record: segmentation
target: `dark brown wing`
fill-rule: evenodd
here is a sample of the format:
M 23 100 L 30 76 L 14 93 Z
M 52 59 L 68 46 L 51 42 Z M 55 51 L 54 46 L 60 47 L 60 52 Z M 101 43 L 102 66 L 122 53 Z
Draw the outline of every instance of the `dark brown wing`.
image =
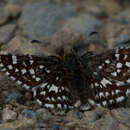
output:
M 84 66 L 83 74 L 85 75 L 86 85 L 87 90 L 91 93 L 87 100 L 85 101 L 88 102 L 92 105 L 95 105 L 107 107 L 110 107 L 119 106 L 117 105 L 124 101 L 130 92 L 130 48 L 119 48 L 117 49 L 111 50 L 99 55 L 93 56 L 90 58 L 88 58 L 88 64 L 87 61 L 87 57 L 83 56 L 85 57 L 82 59 Z
M 54 56 L 46 57 L 42 57 L 30 55 L 14 55 L 8 54 L 10 55 L 0 55 L 0 71 L 4 72 L 4 73 L 18 85 L 25 88 L 33 91 L 34 95 L 34 96 L 37 100 L 39 104 L 44 106 L 45 107 L 50 109 L 54 108 L 63 109 L 67 109 L 65 110 L 72 108 L 72 100 L 70 92 L 67 90 L 66 85 L 66 84 L 63 79 L 64 79 L 64 73 L 61 62 L 63 61 L 59 59 L 60 58 Z

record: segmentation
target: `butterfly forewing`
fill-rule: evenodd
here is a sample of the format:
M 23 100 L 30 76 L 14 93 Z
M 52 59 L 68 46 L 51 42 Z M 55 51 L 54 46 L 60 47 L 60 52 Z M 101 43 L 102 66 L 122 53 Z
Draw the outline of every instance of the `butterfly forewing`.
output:
M 39 104 L 42 105 L 47 108 L 51 109 L 53 108 L 64 109 L 66 110 L 71 108 L 72 106 L 72 100 L 69 91 L 65 88 L 65 84 L 63 84 L 63 79 L 64 73 L 63 75 L 62 67 L 60 64 L 60 60 L 56 57 L 55 56 L 49 57 L 42 57 L 30 55 L 14 55 L 8 54 L 10 55 L 0 55 L 0 71 L 4 72 L 5 74 L 6 75 L 10 77 L 10 79 L 14 81 L 18 85 L 24 88 L 28 89 L 33 90 L 34 96 Z
M 130 48 L 120 48 L 112 50 L 111 50 L 104 53 L 105 54 L 97 55 L 92 59 L 93 71 L 90 84 L 90 87 L 93 92 L 90 93 L 94 93 L 94 96 L 89 99 L 90 104 L 95 105 L 95 104 L 100 106 L 109 107 L 115 106 L 119 104 L 124 101 L 130 92 Z M 88 82 L 87 80 L 86 78 L 86 82 Z

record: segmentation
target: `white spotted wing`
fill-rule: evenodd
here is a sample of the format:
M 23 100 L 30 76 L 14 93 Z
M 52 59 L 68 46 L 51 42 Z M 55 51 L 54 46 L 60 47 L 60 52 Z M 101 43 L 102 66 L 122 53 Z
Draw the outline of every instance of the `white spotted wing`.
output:
M 90 67 L 87 63 L 86 66 L 86 71 L 82 72 L 87 76 L 86 80 L 87 84 L 86 87 L 90 86 L 89 88 L 89 92 L 90 94 L 87 99 L 90 104 L 93 105 L 108 107 L 115 107 L 119 105 L 120 103 L 124 101 L 130 92 L 130 48 L 117 48 L 119 49 L 115 49 L 107 51 L 105 53 L 98 55 L 92 57 L 90 63 L 91 66 Z M 89 77 L 87 74 L 90 68 L 91 70 L 92 68 L 92 75 Z M 89 81 L 87 80 L 90 79 Z
M 0 55 L 0 71 L 5 73 L 5 75 L 6 75 L 18 85 L 26 89 L 29 89 L 33 91 L 34 95 L 34 96 L 39 104 L 44 106 L 45 107 L 50 109 L 54 108 L 63 109 L 70 109 L 72 106 L 72 100 L 69 91 L 66 90 L 65 85 L 67 84 L 63 83 L 63 78 L 64 74 L 63 73 L 60 59 L 54 56 L 55 57 L 43 57 L 27 55 L 13 55 L 9 54 L 7 55 Z

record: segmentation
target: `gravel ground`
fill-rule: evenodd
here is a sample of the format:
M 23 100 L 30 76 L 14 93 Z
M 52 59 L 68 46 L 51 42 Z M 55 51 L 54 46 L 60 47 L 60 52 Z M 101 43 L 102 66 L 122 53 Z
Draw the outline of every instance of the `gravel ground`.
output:
M 56 53 L 59 48 L 65 46 L 77 46 L 80 53 L 84 51 L 84 48 L 89 51 L 93 51 L 98 54 L 108 49 L 116 48 L 122 46 L 130 46 L 130 16 L 129 18 L 130 10 L 130 0 L 97 0 L 36 0 L 0 0 L 0 54 L 5 54 L 9 53 L 14 54 L 22 54 L 45 55 Z M 128 100 L 123 107 L 111 110 L 103 108 L 97 108 L 93 110 L 89 111 L 82 112 L 78 110 L 72 110 L 64 114 L 63 116 L 53 115 L 46 109 L 38 106 L 36 102 L 33 98 L 32 93 L 25 90 L 17 86 L 12 82 L 4 75 L 0 72 L 0 130 L 130 130 L 130 99 L 128 96 Z

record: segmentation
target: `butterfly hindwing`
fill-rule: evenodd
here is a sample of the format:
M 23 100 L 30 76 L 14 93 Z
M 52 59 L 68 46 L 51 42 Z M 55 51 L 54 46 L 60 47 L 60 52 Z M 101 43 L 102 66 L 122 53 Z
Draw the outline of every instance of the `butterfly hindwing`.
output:
M 93 67 L 93 72 L 90 85 L 91 90 L 94 91 L 94 96 L 89 98 L 91 99 L 87 101 L 89 101 L 91 105 L 95 105 L 107 107 L 112 107 L 124 101 L 130 92 L 130 52 L 130 48 L 117 48 L 119 49 L 114 49 L 106 52 L 103 54 L 97 55 L 93 57 L 92 62 Z M 88 82 L 87 80 L 86 82 Z M 99 78 L 96 78 L 97 77 Z

